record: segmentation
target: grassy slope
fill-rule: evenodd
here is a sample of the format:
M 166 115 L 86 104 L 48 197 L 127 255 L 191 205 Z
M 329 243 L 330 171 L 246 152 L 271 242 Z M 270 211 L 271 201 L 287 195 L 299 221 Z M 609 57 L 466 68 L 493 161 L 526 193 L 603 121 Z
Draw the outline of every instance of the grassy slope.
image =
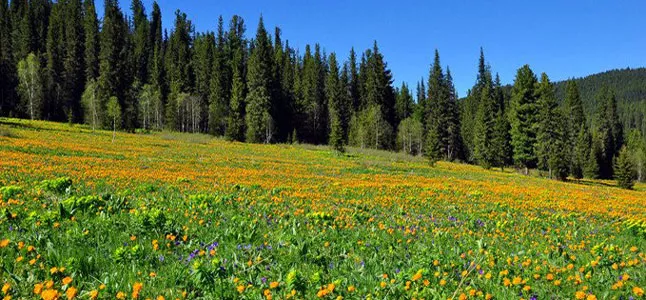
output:
M 610 182 L 565 183 L 508 172 L 490 171 L 474 166 L 441 162 L 432 168 L 421 158 L 380 151 L 352 149 L 342 157 L 323 146 L 299 145 L 256 145 L 228 142 L 208 136 L 173 133 L 135 134 L 119 133 L 113 144 L 111 131 L 93 131 L 81 126 L 0 118 L 0 185 L 22 186 L 23 193 L 0 202 L 0 229 L 10 224 L 14 230 L 0 237 L 12 241 L 9 247 L 0 250 L 0 265 L 17 277 L 29 279 L 13 282 L 17 298 L 31 296 L 35 283 L 59 278 L 45 271 L 54 266 L 66 266 L 82 294 L 106 284 L 102 297 L 110 298 L 120 291 L 130 293 L 134 282 L 143 282 L 145 297 L 175 297 L 186 291 L 191 298 L 259 298 L 272 280 L 281 284 L 272 294 L 285 297 L 294 289 L 303 297 L 312 298 L 322 287 L 334 282 L 338 288 L 330 294 L 351 298 L 370 294 L 377 299 L 410 297 L 445 298 L 463 293 L 490 294 L 500 299 L 513 297 L 570 298 L 584 286 L 598 296 L 628 297 L 634 287 L 644 287 L 646 278 L 642 265 L 646 263 L 644 234 L 625 227 L 624 220 L 646 220 L 645 185 L 638 184 L 635 192 L 618 189 Z M 58 208 L 71 195 L 102 195 L 99 210 L 76 211 L 73 219 L 63 217 Z M 40 181 L 69 175 L 75 184 L 67 194 L 56 194 L 41 188 Z M 219 244 L 216 254 L 197 257 L 192 264 L 185 263 L 191 253 L 202 250 L 216 240 Z M 632 279 L 619 289 L 610 289 L 620 274 L 630 274 Z M 428 287 L 417 280 L 410 289 L 405 285 L 420 269 Z M 25 263 L 35 252 L 43 255 L 33 267 Z M 37 248 L 31 253 L 17 246 L 18 240 Z M 546 279 L 548 274 L 563 282 L 558 287 Z M 240 295 L 240 278 L 251 285 Z M 467 262 L 475 261 L 483 273 L 473 271 Z M 469 270 L 466 289 L 459 274 Z M 525 283 L 506 285 L 505 281 L 516 278 Z M 166 222 L 151 222 L 162 212 Z M 14 263 L 24 255 L 23 263 Z

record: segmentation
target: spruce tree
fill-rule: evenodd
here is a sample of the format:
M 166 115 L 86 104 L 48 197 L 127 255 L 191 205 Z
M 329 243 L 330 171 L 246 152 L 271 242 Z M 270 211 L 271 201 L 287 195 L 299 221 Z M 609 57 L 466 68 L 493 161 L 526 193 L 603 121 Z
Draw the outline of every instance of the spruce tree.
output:
M 446 147 L 447 147 L 447 159 L 452 160 L 462 158 L 462 151 L 463 143 L 461 135 L 461 125 L 460 110 L 458 102 L 458 96 L 453 83 L 453 79 L 449 68 L 447 65 L 447 72 L 445 85 L 448 90 L 447 109 L 447 125 L 446 123 L 448 139 Z
M 83 22 L 85 41 L 84 48 L 85 52 L 84 56 L 86 68 L 85 72 L 86 80 L 87 81 L 98 78 L 99 72 L 99 25 L 95 7 L 94 0 L 85 0 L 84 3 Z
M 146 15 L 144 6 L 141 0 L 132 0 L 131 7 L 134 26 L 132 37 L 134 45 L 133 54 L 134 79 L 141 85 L 148 83 L 149 61 L 150 57 L 149 55 L 151 48 L 150 41 L 150 24 Z
M 536 157 L 535 150 L 536 134 L 535 130 L 537 113 L 536 100 L 536 94 L 535 90 L 537 83 L 536 77 L 528 65 L 526 65 L 518 69 L 512 90 L 512 98 L 510 116 L 512 144 L 514 155 L 513 154 L 514 161 L 518 166 L 524 168 L 524 173 L 528 175 L 528 169 L 536 165 Z
M 193 47 L 193 59 L 195 82 L 194 90 L 197 97 L 199 97 L 201 115 L 200 116 L 200 131 L 207 133 L 209 116 L 209 98 L 211 91 L 211 85 L 213 78 L 217 76 L 213 71 L 216 48 L 216 39 L 214 33 L 210 32 L 196 35 Z
M 496 156 L 495 149 L 493 144 L 495 132 L 495 124 L 496 120 L 495 103 L 493 97 L 492 85 L 488 82 L 481 91 L 481 99 L 478 101 L 480 106 L 477 111 L 474 129 L 474 139 L 473 143 L 474 147 L 473 154 L 478 164 L 488 169 L 496 164 Z
M 627 189 L 632 189 L 634 185 L 634 167 L 632 162 L 630 156 L 628 149 L 624 146 L 620 150 L 614 166 L 615 174 L 615 178 L 618 182 L 618 186 Z
M 597 96 L 597 101 L 600 105 L 597 115 L 597 136 L 600 142 L 601 154 L 599 162 L 599 174 L 602 179 L 611 179 L 613 176 L 613 161 L 623 143 L 623 131 L 617 111 L 616 97 L 610 89 L 604 86 L 599 92 Z
M 483 49 L 480 47 L 480 54 L 478 64 L 478 73 L 475 84 L 466 97 L 460 104 L 461 118 L 461 134 L 464 145 L 463 146 L 463 153 L 464 157 L 467 162 L 475 162 L 475 150 L 474 139 L 476 123 L 476 116 L 480 106 L 479 102 L 482 96 L 481 92 L 490 80 L 491 76 L 490 72 L 487 67 L 485 60 Z
M 582 130 L 586 130 L 586 121 L 584 113 L 583 106 L 576 81 L 572 79 L 567 81 L 566 87 L 565 104 L 565 110 L 567 117 L 567 130 L 569 141 L 568 149 L 570 154 L 571 161 L 570 164 L 570 172 L 574 178 L 579 179 L 583 177 L 583 169 L 585 162 L 585 155 L 578 151 L 584 146 L 578 144 L 585 141 L 581 138 Z
M 271 111 L 272 101 L 270 92 L 272 63 L 272 52 L 271 46 L 267 32 L 264 27 L 262 16 L 260 17 L 255 40 L 253 42 L 253 49 L 251 53 L 248 65 L 247 82 L 247 87 L 249 92 L 246 99 L 246 141 L 254 143 L 271 143 L 274 130 L 274 120 Z
M 99 69 L 98 88 L 101 110 L 103 112 L 109 99 L 115 96 L 118 100 L 121 113 L 130 111 L 129 103 L 126 98 L 126 92 L 130 89 L 131 78 L 127 63 L 128 61 L 128 40 L 127 42 L 128 27 L 116 0 L 106 0 L 104 3 L 104 13 L 102 29 L 100 36 Z M 109 128 L 114 127 L 110 118 L 100 118 L 106 122 L 104 125 Z M 119 120 L 129 119 L 122 116 Z
M 449 115 L 448 90 L 445 77 L 440 63 L 439 52 L 435 50 L 434 62 L 431 68 L 428 85 L 428 100 L 425 119 L 427 132 L 425 146 L 426 156 L 433 161 L 447 158 L 448 138 L 449 140 L 448 131 Z
M 214 135 L 223 135 L 225 131 L 229 112 L 229 94 L 231 86 L 230 78 L 231 76 L 225 50 L 226 43 L 224 33 L 222 16 L 219 16 L 218 25 L 215 50 L 213 60 L 212 73 L 210 81 L 209 106 L 209 132 Z
M 549 167 L 548 161 L 552 152 L 552 148 L 556 146 L 557 132 L 557 122 L 559 122 L 560 115 L 557 115 L 558 104 L 554 95 L 554 89 L 552 84 L 549 80 L 548 75 L 542 72 L 540 82 L 537 87 L 538 100 L 537 101 L 537 112 L 538 112 L 536 132 L 536 155 L 538 163 L 538 168 L 542 170 L 548 170 L 551 178 L 551 170 Z
M 233 75 L 230 104 L 230 112 L 227 119 L 227 125 L 225 135 L 228 139 L 236 141 L 244 141 L 245 125 L 245 100 L 246 90 L 242 72 L 240 68 L 234 67 L 233 70 Z M 240 49 L 234 57 L 234 61 L 238 61 L 241 60 L 242 54 Z
M 16 104 L 16 95 L 17 79 L 16 66 L 14 62 L 14 58 L 12 40 L 12 25 L 11 14 L 9 8 L 9 4 L 7 0 L 0 0 L 0 116 L 11 116 L 14 112 Z
M 413 112 L 414 106 L 413 98 L 407 84 L 403 81 L 402 85 L 397 94 L 395 106 L 397 124 L 403 120 L 411 116 Z
M 81 98 L 84 88 L 86 78 L 85 73 L 86 70 L 84 60 L 84 31 L 82 19 L 83 11 L 81 0 L 70 0 L 65 2 L 64 25 L 64 57 L 62 78 L 62 89 L 66 98 L 64 101 L 64 113 L 67 120 L 74 122 L 80 122 L 84 119 L 82 117 Z
M 585 172 L 588 177 L 597 177 L 598 167 L 595 167 L 597 161 L 595 157 L 590 158 L 590 153 L 592 150 L 592 138 L 587 128 L 584 124 L 578 129 L 576 141 L 572 154 L 572 176 L 577 179 L 583 178 Z M 590 165 L 589 159 L 593 159 L 594 165 Z M 584 171 L 588 168 L 587 172 Z
M 512 164 L 513 149 L 510 143 L 511 139 L 510 132 L 511 128 L 507 117 L 502 110 L 498 110 L 495 121 L 493 133 L 492 144 L 494 160 L 492 166 L 499 167 L 504 171 L 504 167 Z
M 360 94 L 360 90 L 359 75 L 357 67 L 357 63 L 356 54 L 354 48 L 351 48 L 349 59 L 349 70 L 350 74 L 349 79 L 349 90 L 352 106 L 353 114 L 359 110 L 361 96 Z
M 344 89 L 339 78 L 339 69 L 335 53 L 331 53 L 328 61 L 329 70 L 327 76 L 325 88 L 325 93 L 327 98 L 327 102 L 329 106 L 329 122 L 330 126 L 329 143 L 336 151 L 345 152 L 342 120 L 345 109 L 346 111 L 344 96 Z

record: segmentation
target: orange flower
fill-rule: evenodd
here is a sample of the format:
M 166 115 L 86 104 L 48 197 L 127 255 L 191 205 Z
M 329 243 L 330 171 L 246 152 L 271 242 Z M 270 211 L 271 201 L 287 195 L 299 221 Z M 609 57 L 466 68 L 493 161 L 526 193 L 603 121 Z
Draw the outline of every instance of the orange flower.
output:
M 643 296 L 644 294 L 644 290 L 642 288 L 635 286 L 632 290 L 635 295 L 639 297 Z
M 77 296 L 78 292 L 76 288 L 75 287 L 71 287 L 67 289 L 66 294 L 67 299 L 69 300 L 73 299 Z
M 67 285 L 71 283 L 74 280 L 70 277 L 68 276 L 62 279 L 62 283 L 63 285 Z
M 43 288 L 43 284 L 39 283 L 38 283 L 34 285 L 33 293 L 37 295 L 41 294 Z
M 96 300 L 98 298 L 98 294 L 99 294 L 98 290 L 93 290 L 89 292 L 90 299 L 92 300 Z
M 8 239 L 4 239 L 0 241 L 0 248 L 4 248 L 8 246 L 10 242 L 10 240 Z
M 55 300 L 59 299 L 59 292 L 53 289 L 47 289 L 43 291 L 42 290 L 41 296 L 43 300 Z
M 135 282 L 133 286 L 132 297 L 134 299 L 138 299 L 141 291 L 143 287 L 143 284 L 139 282 Z

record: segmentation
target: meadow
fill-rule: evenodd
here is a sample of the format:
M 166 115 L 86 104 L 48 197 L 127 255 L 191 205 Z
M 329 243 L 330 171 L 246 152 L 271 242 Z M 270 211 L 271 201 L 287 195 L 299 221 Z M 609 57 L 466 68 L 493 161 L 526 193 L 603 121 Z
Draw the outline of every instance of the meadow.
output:
M 86 126 L 0 118 L 0 298 L 15 299 L 459 299 L 643 299 L 646 286 L 646 186 L 638 183 L 633 191 L 619 189 L 610 181 L 561 182 L 462 164 L 440 162 L 432 167 L 422 158 L 392 153 L 354 149 L 341 156 L 328 147 L 303 145 L 256 145 L 225 141 L 204 135 L 172 133 L 131 134 L 118 132 L 113 143 L 111 131 L 93 131 Z

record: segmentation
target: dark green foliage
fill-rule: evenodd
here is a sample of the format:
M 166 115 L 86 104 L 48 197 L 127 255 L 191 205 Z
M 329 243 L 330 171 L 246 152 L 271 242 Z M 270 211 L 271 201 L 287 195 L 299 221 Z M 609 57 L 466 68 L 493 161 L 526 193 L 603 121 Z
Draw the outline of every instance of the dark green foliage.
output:
M 537 79 L 528 64 L 518 70 L 514 83 L 512 94 L 512 100 L 510 110 L 511 135 L 512 139 L 511 141 L 514 151 L 513 159 L 517 166 L 525 168 L 525 173 L 528 174 L 528 168 L 536 166 L 536 156 L 534 147 L 536 140 L 537 107 L 536 105 L 537 95 L 536 91 Z
M 150 57 L 149 55 L 151 47 L 150 32 L 150 24 L 147 18 L 143 4 L 141 0 L 132 0 L 131 6 L 134 28 L 134 32 L 132 33 L 133 45 L 134 43 L 133 52 L 133 57 L 134 79 L 141 84 L 148 83 L 149 61 Z
M 499 167 L 503 170 L 505 166 L 511 165 L 512 163 L 513 150 L 511 144 L 510 125 L 507 117 L 500 109 L 497 114 L 494 126 L 492 142 L 493 154 L 494 159 L 492 166 Z
M 453 118 L 453 111 L 450 99 L 449 89 L 453 87 L 448 86 L 447 80 L 440 64 L 439 53 L 436 49 L 434 61 L 430 72 L 428 84 L 428 98 L 426 102 L 425 116 L 424 118 L 426 125 L 425 155 L 432 160 L 447 159 L 452 159 L 449 144 L 449 129 L 455 121 Z
M 336 150 L 340 152 L 345 152 L 344 145 L 345 141 L 344 132 L 344 127 L 343 122 L 347 121 L 348 102 L 347 98 L 348 96 L 343 83 L 339 77 L 339 71 L 335 53 L 331 53 L 328 61 L 329 70 L 327 76 L 325 90 L 328 106 L 329 104 L 330 124 L 329 144 Z
M 597 116 L 597 124 L 596 137 L 600 144 L 601 154 L 599 164 L 599 174 L 601 178 L 610 179 L 613 177 L 613 172 L 612 163 L 614 158 L 623 144 L 623 129 L 617 113 L 617 105 L 615 95 L 609 88 L 603 87 L 597 96 L 597 100 L 600 104 Z
M 481 47 L 478 65 L 478 73 L 475 85 L 469 92 L 466 98 L 462 100 L 460 104 L 461 120 L 461 134 L 464 145 L 463 148 L 463 155 L 466 161 L 473 162 L 476 160 L 475 155 L 475 151 L 474 136 L 478 110 L 480 106 L 479 103 L 482 95 L 482 91 L 489 83 L 491 79 L 491 74 L 486 65 L 483 50 Z
M 99 74 L 99 25 L 94 3 L 94 0 L 85 0 L 84 3 L 83 22 L 84 28 L 85 42 L 84 47 L 85 53 L 84 57 L 86 66 L 85 74 L 88 81 L 97 78 Z
M 271 77 L 273 59 L 271 46 L 268 34 L 264 27 L 263 21 L 261 16 L 259 23 L 250 58 L 248 63 L 247 86 L 249 92 L 246 99 L 246 141 L 254 143 L 271 143 L 274 131 L 274 120 L 271 114 L 272 101 L 270 92 L 272 81 Z
M 583 178 L 584 174 L 584 170 L 588 161 L 590 154 L 592 146 L 592 142 L 590 134 L 586 126 L 582 125 L 577 131 L 576 139 L 574 141 L 574 146 L 571 153 L 571 173 L 574 178 L 579 179 Z M 597 171 L 591 173 L 599 172 Z
M 178 10 L 175 14 L 175 27 L 171 34 L 165 54 L 165 67 L 169 82 L 170 92 L 166 106 L 166 126 L 170 129 L 181 130 L 185 128 L 177 101 L 181 93 L 190 93 L 193 86 L 193 71 L 191 67 L 192 53 L 191 46 L 193 42 L 192 35 L 193 31 L 193 27 L 191 23 L 187 18 L 186 14 L 182 13 Z
M 227 120 L 229 113 L 229 102 L 231 86 L 231 78 L 232 76 L 225 50 L 226 43 L 224 33 L 222 16 L 220 16 L 218 22 L 218 27 L 210 81 L 209 106 L 209 133 L 216 135 L 223 135 L 227 126 Z
M 616 159 L 614 167 L 615 171 L 615 178 L 618 182 L 618 186 L 627 189 L 632 189 L 634 184 L 634 168 L 633 163 L 630 157 L 629 152 L 626 147 L 622 147 L 617 158 Z
M 7 0 L 0 0 L 0 116 L 9 116 L 14 115 L 17 101 L 17 95 L 16 90 L 18 83 L 13 49 L 12 32 L 12 25 L 11 15 L 9 9 L 9 4 Z
M 203 34 L 197 34 L 195 38 L 193 50 L 194 52 L 193 61 L 195 77 L 194 93 L 199 97 L 200 103 L 199 102 L 201 112 L 200 119 L 200 132 L 207 132 L 209 117 L 209 99 L 211 92 L 211 83 L 214 77 L 216 77 L 213 72 L 216 43 L 216 39 L 214 33 L 210 32 Z
M 477 112 L 474 130 L 474 142 L 473 140 L 474 149 L 473 154 L 478 164 L 486 168 L 489 168 L 495 165 L 497 159 L 495 151 L 496 149 L 493 144 L 495 135 L 496 123 L 495 103 L 493 97 L 491 82 L 490 82 L 481 90 L 481 97 L 479 103 L 479 108 Z
M 402 83 L 401 87 L 398 91 L 396 99 L 395 108 L 397 124 L 403 120 L 409 117 L 413 114 L 414 109 L 414 105 L 413 98 L 408 87 L 406 83 Z

